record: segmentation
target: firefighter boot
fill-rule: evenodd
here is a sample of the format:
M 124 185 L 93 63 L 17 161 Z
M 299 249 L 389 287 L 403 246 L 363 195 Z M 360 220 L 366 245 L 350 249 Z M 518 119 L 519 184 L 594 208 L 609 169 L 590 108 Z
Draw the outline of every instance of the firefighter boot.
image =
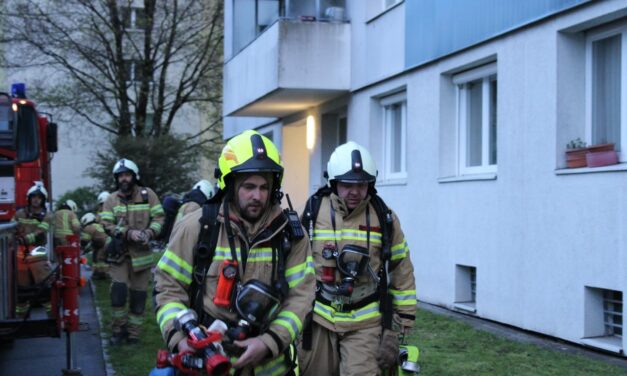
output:
M 128 331 L 129 335 L 127 341 L 130 344 L 138 344 L 141 332 L 141 327 L 143 323 L 144 310 L 146 305 L 147 293 L 144 291 L 130 290 L 130 300 L 129 304 L 130 312 L 128 327 Z
M 24 319 L 27 318 L 28 312 L 29 314 L 30 303 L 27 301 L 23 302 L 17 302 L 15 310 L 16 318 L 20 319 Z
M 126 284 L 118 282 L 112 282 L 111 287 L 112 322 L 112 334 L 110 340 L 110 344 L 114 346 L 122 344 L 128 335 L 127 331 L 128 315 L 126 310 L 127 288 Z

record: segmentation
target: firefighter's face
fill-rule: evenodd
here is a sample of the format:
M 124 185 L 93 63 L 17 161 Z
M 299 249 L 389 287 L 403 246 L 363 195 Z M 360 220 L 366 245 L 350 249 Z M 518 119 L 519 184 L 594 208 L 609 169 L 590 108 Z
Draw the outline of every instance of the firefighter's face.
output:
M 337 190 L 338 196 L 344 200 L 348 209 L 351 210 L 355 209 L 366 197 L 368 192 L 368 182 L 349 183 L 343 182 L 337 182 Z
M 42 206 L 43 200 L 42 196 L 38 194 L 35 194 L 31 196 L 30 201 L 30 205 L 35 208 L 39 208 Z
M 269 183 L 265 178 L 259 175 L 251 175 L 242 182 L 238 190 L 238 203 L 241 216 L 249 222 L 256 222 L 262 215 L 268 203 L 269 191 Z
M 118 184 L 121 190 L 126 192 L 129 191 L 132 186 L 133 182 L 133 174 L 130 172 L 126 171 L 118 174 L 117 179 Z

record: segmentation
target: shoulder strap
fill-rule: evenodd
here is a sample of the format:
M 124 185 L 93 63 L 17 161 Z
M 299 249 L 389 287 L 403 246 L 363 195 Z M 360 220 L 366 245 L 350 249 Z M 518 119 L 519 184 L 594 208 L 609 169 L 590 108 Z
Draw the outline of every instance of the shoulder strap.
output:
M 380 278 L 379 283 L 380 309 L 383 317 L 382 324 L 385 329 L 392 329 L 393 313 L 393 304 L 392 297 L 389 293 L 389 262 L 391 258 L 391 244 L 393 236 L 393 222 L 392 213 L 383 200 L 377 195 L 373 193 L 371 201 L 380 223 L 382 234 L 382 253 L 381 257 L 382 265 L 379 275 Z
M 322 187 L 307 200 L 304 211 L 302 214 L 302 218 L 301 220 L 303 225 L 308 232 L 310 242 L 313 242 L 314 228 L 323 197 L 328 196 L 332 193 L 331 189 L 326 185 Z
M 146 204 L 147 203 L 149 202 L 149 194 L 147 188 L 143 187 L 142 186 L 140 192 L 142 199 L 142 203 Z
M 213 202 L 203 205 L 202 210 L 202 215 L 199 221 L 201 228 L 199 237 L 194 254 L 194 261 L 192 279 L 190 287 L 190 305 L 195 310 L 199 317 L 201 323 L 204 315 L 203 302 L 203 298 L 205 287 L 205 279 L 215 253 L 219 232 L 219 224 L 217 220 L 220 202 Z

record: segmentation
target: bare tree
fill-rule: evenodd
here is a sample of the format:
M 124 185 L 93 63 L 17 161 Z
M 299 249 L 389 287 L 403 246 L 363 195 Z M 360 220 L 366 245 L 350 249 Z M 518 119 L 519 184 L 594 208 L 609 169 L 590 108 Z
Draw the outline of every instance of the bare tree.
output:
M 193 106 L 209 114 L 210 125 L 199 132 L 188 137 L 196 143 L 220 143 L 220 120 L 222 69 L 223 11 L 222 0 L 5 0 L 1 15 L 5 48 L 5 63 L 9 69 L 40 67 L 48 77 L 40 83 L 38 100 L 54 109 L 73 114 L 90 124 L 111 133 L 114 137 L 153 138 L 170 134 L 174 120 L 184 107 Z M 199 137 L 204 133 L 212 133 L 213 137 Z

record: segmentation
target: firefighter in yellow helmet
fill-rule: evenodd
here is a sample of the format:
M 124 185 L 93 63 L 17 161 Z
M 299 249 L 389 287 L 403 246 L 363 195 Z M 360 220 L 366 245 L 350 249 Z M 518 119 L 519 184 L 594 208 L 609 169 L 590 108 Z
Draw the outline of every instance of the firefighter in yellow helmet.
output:
M 387 207 L 374 188 L 377 172 L 374 160 L 365 148 L 352 141 L 337 147 L 330 157 L 327 167 L 328 186 L 315 193 L 307 202 L 303 215 L 303 222 L 310 234 L 316 271 L 317 285 L 312 324 L 305 331 L 299 355 L 304 375 L 375 375 L 394 366 L 399 354 L 399 336 L 414 324 L 416 305 L 414 273 L 407 244 L 397 216 Z
M 296 359 L 293 343 L 301 331 L 305 315 L 310 311 L 314 295 L 314 279 L 309 242 L 296 214 L 292 212 L 294 221 L 290 221 L 280 205 L 283 168 L 278 150 L 270 140 L 256 132 L 248 130 L 228 141 L 219 158 L 218 182 L 222 196 L 184 217 L 174 229 L 167 249 L 156 269 L 156 288 L 157 320 L 169 350 L 182 352 L 190 349 L 184 333 L 176 329 L 176 321 L 188 316 L 190 307 L 198 314 L 198 322 L 207 326 L 217 319 L 224 321 L 228 327 L 224 341 L 227 356 L 237 356 L 233 365 L 242 375 L 261 374 L 285 375 L 296 370 Z M 196 249 L 208 250 L 211 257 L 203 261 Z M 238 357 L 235 348 L 241 348 L 244 352 Z M 199 281 L 193 275 L 204 276 Z
M 18 243 L 17 262 L 18 270 L 18 301 L 16 305 L 16 316 L 23 319 L 28 313 L 31 302 L 19 293 L 19 289 L 29 288 L 43 284 L 52 271 L 46 252 L 40 252 L 40 246 L 46 247 L 48 235 L 52 221 L 52 215 L 46 211 L 46 202 L 48 198 L 48 192 L 39 181 L 27 191 L 28 206 L 17 211 L 11 221 L 17 222 L 16 236 Z M 42 304 L 49 317 L 53 317 L 49 297 Z M 41 286 L 45 291 L 49 286 Z M 47 295 L 44 291 L 41 296 Z
M 140 339 L 140 330 L 143 322 L 147 290 L 151 275 L 151 269 L 153 265 L 153 256 L 148 243 L 160 233 L 164 218 L 164 212 L 158 197 L 152 189 L 140 185 L 139 169 L 133 161 L 126 159 L 121 159 L 114 165 L 113 174 L 119 189 L 112 193 L 105 201 L 100 215 L 103 226 L 112 239 L 107 249 L 107 259 L 111 264 L 109 272 L 112 281 L 110 290 L 112 310 L 112 336 L 109 341 L 113 345 L 120 345 L 125 339 L 128 344 L 137 344 Z
M 76 213 L 78 209 L 77 203 L 70 199 L 69 199 L 60 204 L 54 214 L 54 246 L 63 245 L 69 244 L 66 237 L 69 235 L 80 235 L 80 225 Z

